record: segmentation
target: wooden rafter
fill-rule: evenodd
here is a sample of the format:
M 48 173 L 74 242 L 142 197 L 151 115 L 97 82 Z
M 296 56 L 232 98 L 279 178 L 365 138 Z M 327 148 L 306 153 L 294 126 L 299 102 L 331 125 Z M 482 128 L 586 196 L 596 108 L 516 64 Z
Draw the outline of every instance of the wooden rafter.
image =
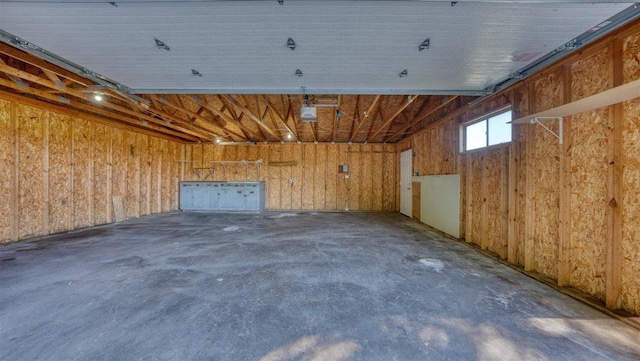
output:
M 298 127 L 294 114 L 293 116 L 293 108 L 291 100 L 289 97 L 285 97 L 285 95 L 281 95 L 283 104 L 283 108 L 287 108 L 285 120 L 287 123 L 291 120 L 293 120 L 293 126 L 290 125 L 289 127 L 294 130 L 294 135 L 298 140 L 299 138 Z
M 12 75 L 39 85 L 52 89 L 58 89 L 55 83 L 51 80 L 42 78 L 38 76 L 9 66 L 3 63 L 0 63 L 0 71 L 8 75 Z M 129 116 L 138 117 L 144 121 L 155 123 L 164 126 L 163 121 L 153 116 L 129 109 L 125 107 L 104 100 L 99 104 L 104 108 L 109 108 L 110 110 L 125 114 Z M 90 97 L 82 91 L 67 87 L 64 91 L 65 94 L 81 99 L 91 104 L 92 102 Z M 44 94 L 47 92 L 39 91 L 40 94 Z M 56 98 L 58 102 L 62 99 Z M 24 89 L 16 89 L 19 90 L 24 91 Z
M 457 98 L 457 96 L 452 96 L 454 97 L 449 97 L 446 101 L 428 110 L 413 120 L 411 123 L 390 135 L 384 139 L 384 143 L 394 138 L 422 121 L 428 117 L 432 114 L 441 109 Z
M 225 121 L 229 123 L 234 124 L 242 131 L 245 137 L 245 140 L 259 140 L 263 141 L 267 139 L 262 135 L 257 133 L 250 128 L 241 123 L 242 114 L 238 115 L 234 110 L 232 105 L 224 98 L 220 95 L 217 96 L 224 106 L 219 110 L 215 108 L 205 99 L 204 103 L 208 110 L 212 112 L 219 117 Z M 232 118 L 226 115 L 225 110 L 228 110 Z
M 285 121 L 284 117 L 280 114 L 276 108 L 269 99 L 265 96 L 264 101 L 272 116 L 276 115 L 275 116 L 290 134 L 294 137 L 294 140 L 298 140 L 297 134 L 289 127 Z
M 250 108 L 249 107 L 249 103 L 246 99 L 244 95 L 240 94 L 236 96 L 240 99 L 240 104 L 244 107 L 249 110 L 250 113 L 255 115 L 255 113 L 251 112 Z M 267 136 L 264 131 L 259 125 L 257 128 L 261 135 L 261 139 L 266 140 Z M 255 116 L 262 121 L 263 123 L 264 121 L 264 116 L 260 116 L 260 109 L 258 106 L 257 113 L 259 115 Z M 243 111 L 240 115 L 242 118 L 245 114 Z
M 382 99 L 378 107 L 376 107 L 375 113 L 370 122 L 368 131 L 365 137 L 365 143 L 367 142 L 366 139 L 369 139 L 369 137 L 372 133 L 377 119 L 379 118 L 384 121 L 385 114 L 388 107 L 392 100 L 392 96 L 388 96 L 383 98 Z
M 354 139 L 362 125 L 363 124 L 365 123 L 367 119 L 371 119 L 373 120 L 372 114 L 371 114 L 381 98 L 381 95 L 376 95 L 371 103 L 365 112 L 365 115 L 352 132 L 349 140 L 350 142 Z M 355 121 L 355 116 L 354 118 L 354 123 Z
M 224 130 L 221 126 L 214 124 L 209 120 L 187 109 L 184 109 L 187 115 L 197 118 L 194 121 L 193 126 L 206 130 L 212 134 L 206 139 L 210 139 L 216 136 L 220 136 L 224 134 Z M 154 96 L 149 97 L 173 109 L 177 109 L 182 112 L 182 108 L 172 103 L 166 98 Z M 177 121 L 180 123 L 186 123 L 190 125 L 188 120 L 183 120 L 181 119 Z M 172 114 L 168 114 L 158 113 L 170 118 Z
M 256 116 L 249 111 L 246 107 L 241 104 L 234 98 L 228 95 L 223 95 L 223 97 L 227 99 L 237 110 L 243 112 L 253 121 L 259 126 L 272 136 L 281 142 L 282 138 L 279 134 L 278 135 L 275 131 Z
M 110 113 L 95 107 L 80 103 L 71 99 L 62 98 L 42 90 L 30 88 L 26 90 L 20 88 L 11 81 L 0 78 L 0 86 L 2 86 L 16 90 L 22 93 L 33 95 L 52 102 L 59 103 L 64 106 L 70 107 L 84 111 L 91 114 L 96 114 L 103 117 L 121 122 L 133 127 L 140 129 L 146 128 L 155 132 L 175 137 L 193 141 L 197 141 L 201 135 L 197 133 L 186 130 L 175 130 L 169 129 L 150 123 L 143 127 L 141 126 L 141 122 L 136 119 L 132 119 L 123 115 L 114 113 Z
M 367 138 L 366 142 L 370 141 L 372 139 L 384 129 L 388 127 L 395 118 L 401 113 L 419 97 L 417 96 L 412 96 L 411 99 L 405 102 L 399 107 L 395 113 L 386 120 L 384 122 L 372 135 Z

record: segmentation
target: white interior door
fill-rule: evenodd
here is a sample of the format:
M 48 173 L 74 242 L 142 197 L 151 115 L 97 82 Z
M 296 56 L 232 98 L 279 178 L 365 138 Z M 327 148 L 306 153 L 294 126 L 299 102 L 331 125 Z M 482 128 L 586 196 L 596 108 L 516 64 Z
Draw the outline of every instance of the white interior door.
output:
M 401 153 L 400 166 L 400 212 L 407 216 L 412 217 L 412 155 L 413 153 L 411 149 Z

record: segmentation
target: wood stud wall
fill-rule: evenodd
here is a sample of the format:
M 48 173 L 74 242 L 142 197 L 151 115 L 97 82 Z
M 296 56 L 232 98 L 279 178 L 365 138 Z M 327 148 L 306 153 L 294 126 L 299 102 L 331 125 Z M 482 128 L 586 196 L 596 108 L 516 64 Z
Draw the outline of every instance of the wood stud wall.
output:
M 637 99 L 564 118 L 564 145 L 540 126 L 530 124 L 514 126 L 512 144 L 456 155 L 459 145 L 451 138 L 457 136 L 459 125 L 511 103 L 515 118 L 569 103 L 640 78 L 640 24 L 637 23 L 588 47 L 557 64 L 474 106 L 456 111 L 399 143 L 398 150 L 414 149 L 414 170 L 422 174 L 461 174 L 461 237 L 514 264 L 556 280 L 560 286 L 569 286 L 599 299 L 610 309 L 622 309 L 640 315 L 640 174 L 640 100 Z M 557 132 L 557 121 L 547 121 L 546 125 Z
M 5 243 L 36 236 L 44 235 L 113 222 L 112 196 L 120 196 L 125 206 L 125 216 L 130 218 L 177 209 L 180 163 L 176 161 L 184 144 L 98 123 L 74 114 L 51 110 L 48 106 L 32 101 L 22 101 L 0 97 L 0 147 L 6 150 L 0 155 L 0 242 Z
M 396 201 L 398 169 L 398 158 L 395 144 L 372 144 L 286 143 L 259 143 L 254 146 L 233 146 L 217 145 L 213 143 L 188 145 L 185 161 L 186 167 L 185 180 L 196 181 L 206 180 L 225 181 L 266 181 L 266 208 L 270 210 L 338 210 L 365 211 L 396 211 L 398 206 Z M 344 174 L 337 172 L 340 164 L 349 164 L 349 178 L 345 179 Z M 212 168 L 214 177 L 200 171 L 200 178 L 194 168 Z M 251 163 L 259 159 L 264 162 L 258 168 Z M 244 160 L 251 162 L 248 167 L 239 162 Z

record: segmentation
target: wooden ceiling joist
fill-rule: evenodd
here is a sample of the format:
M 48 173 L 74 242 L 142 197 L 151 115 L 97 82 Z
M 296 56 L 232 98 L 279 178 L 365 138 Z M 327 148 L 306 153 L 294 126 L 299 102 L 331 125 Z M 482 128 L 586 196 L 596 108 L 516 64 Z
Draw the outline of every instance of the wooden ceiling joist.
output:
M 444 107 L 456 99 L 457 99 L 457 95 L 449 97 L 438 105 L 434 107 L 430 108 L 412 121 L 411 123 L 388 136 L 384 140 L 384 142 L 390 141 L 424 120 L 428 117 Z
M 372 113 L 374 109 L 374 108 L 378 103 L 381 98 L 381 95 L 376 95 L 365 112 L 363 117 L 361 120 L 353 130 L 349 139 L 349 142 L 352 142 L 361 127 L 367 120 L 368 119 L 372 119 L 373 121 L 373 117 Z M 356 109 L 356 114 L 357 112 L 357 107 Z M 355 121 L 355 116 L 354 118 L 354 123 Z
M 419 97 L 414 95 L 400 106 L 393 114 L 392 116 L 391 116 L 386 120 L 384 122 L 373 134 L 369 136 L 365 142 L 368 142 L 372 139 L 384 129 L 386 129 L 397 116 L 401 113 Z
M 51 101 L 69 107 L 100 116 L 113 121 L 119 121 L 128 125 L 132 128 L 143 129 L 147 129 L 166 135 L 177 138 L 193 141 L 199 140 L 198 136 L 165 128 L 149 122 L 145 127 L 141 124 L 142 122 L 136 119 L 132 119 L 122 115 L 115 116 L 113 113 L 106 112 L 73 100 L 68 99 L 65 101 L 61 101 L 60 97 L 41 90 L 30 88 L 26 90 L 18 88 L 12 81 L 0 78 L 0 86 L 11 88 L 20 92 L 36 96 L 45 100 Z
M 282 137 L 273 130 L 272 128 L 267 125 L 260 119 L 256 116 L 248 109 L 237 100 L 231 96 L 227 95 L 223 95 L 223 97 L 229 101 L 231 105 L 235 107 L 237 111 L 240 111 L 244 113 L 253 121 L 273 137 L 279 141 L 282 141 Z

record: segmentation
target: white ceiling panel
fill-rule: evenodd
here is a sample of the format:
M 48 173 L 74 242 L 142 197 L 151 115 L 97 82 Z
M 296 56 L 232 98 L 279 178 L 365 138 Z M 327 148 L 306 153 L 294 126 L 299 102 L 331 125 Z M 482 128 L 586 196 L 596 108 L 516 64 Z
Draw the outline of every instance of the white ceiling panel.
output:
M 107 3 L 9 2 L 0 3 L 0 29 L 33 43 L 59 56 L 141 92 L 164 93 L 300 93 L 301 86 L 314 93 L 457 93 L 479 91 L 562 45 L 628 7 L 630 3 L 550 3 L 458 2 L 454 7 L 447 1 L 285 1 L 282 6 L 275 1 L 163 2 L 123 2 L 113 6 Z M 419 53 L 418 46 L 426 37 L 431 39 L 431 47 Z M 291 52 L 285 45 L 288 37 L 295 39 L 298 48 Z M 153 38 L 160 39 L 170 47 L 170 51 L 158 49 Z M 203 77 L 192 76 L 190 69 L 197 69 Z M 398 75 L 406 68 L 409 76 L 402 78 Z M 302 77 L 295 77 L 296 68 L 304 72 Z

